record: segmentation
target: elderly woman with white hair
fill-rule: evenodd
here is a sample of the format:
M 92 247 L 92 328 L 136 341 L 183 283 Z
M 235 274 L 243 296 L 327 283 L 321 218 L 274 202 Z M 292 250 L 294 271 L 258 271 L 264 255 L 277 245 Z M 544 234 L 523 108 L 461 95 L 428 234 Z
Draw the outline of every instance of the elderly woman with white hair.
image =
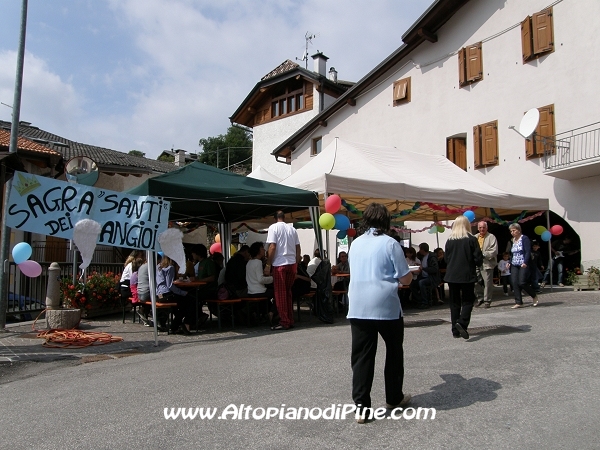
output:
M 529 271 L 529 266 L 531 254 L 531 243 L 528 237 L 522 234 L 521 227 L 518 223 L 513 223 L 509 226 L 509 230 L 512 236 L 512 246 L 510 251 L 511 255 L 511 280 L 513 287 L 515 298 L 515 305 L 511 308 L 515 309 L 523 307 L 522 290 L 525 290 L 532 298 L 533 306 L 538 306 L 538 299 L 535 291 L 529 283 L 530 276 Z
M 471 234 L 470 221 L 464 216 L 458 216 L 452 226 L 451 234 L 445 246 L 445 254 L 444 258 L 447 264 L 447 268 L 444 280 L 449 286 L 449 299 L 453 337 L 468 339 L 469 335 L 467 330 L 475 300 L 474 286 L 477 279 L 476 268 L 483 263 L 483 255 L 477 239 Z

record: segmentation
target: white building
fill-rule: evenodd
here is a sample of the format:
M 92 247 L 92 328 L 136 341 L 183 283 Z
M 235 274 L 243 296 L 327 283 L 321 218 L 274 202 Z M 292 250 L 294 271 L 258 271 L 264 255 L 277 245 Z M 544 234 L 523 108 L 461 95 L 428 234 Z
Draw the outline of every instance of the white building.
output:
M 329 106 L 354 83 L 338 80 L 335 68 L 330 68 L 327 78 L 326 62 L 328 58 L 320 52 L 312 56 L 314 63 L 314 71 L 306 70 L 288 59 L 261 79 L 230 118 L 231 122 L 240 124 L 253 129 L 253 171 L 259 166 L 280 179 L 287 177 L 292 172 L 289 166 L 277 163 L 271 154 L 273 149 Z
M 285 140 L 278 143 L 255 131 L 256 154 L 263 166 L 265 147 L 273 148 L 273 160 L 291 164 L 292 173 L 308 162 L 311 157 L 338 137 L 349 141 L 388 146 L 429 154 L 443 154 L 469 173 L 500 189 L 519 195 L 549 198 L 552 224 L 560 224 L 581 243 L 581 260 L 585 268 L 600 264 L 600 241 L 597 236 L 600 217 L 600 120 L 600 111 L 597 105 L 600 89 L 595 75 L 600 68 L 600 55 L 593 50 L 600 39 L 597 30 L 600 3 L 596 0 L 560 0 L 548 5 L 547 0 L 436 0 L 402 37 L 404 44 L 335 101 Z M 540 109 L 540 121 L 533 140 L 527 141 L 508 126 L 518 126 L 524 113 L 533 108 Z

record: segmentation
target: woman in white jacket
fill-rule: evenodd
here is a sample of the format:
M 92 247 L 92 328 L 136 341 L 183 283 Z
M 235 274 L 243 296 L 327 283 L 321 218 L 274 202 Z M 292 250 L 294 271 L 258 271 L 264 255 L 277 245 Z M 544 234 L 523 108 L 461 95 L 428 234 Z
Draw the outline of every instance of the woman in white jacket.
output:
M 269 316 L 272 317 L 276 312 L 274 304 L 270 301 L 274 297 L 273 282 L 273 277 L 266 275 L 269 272 L 263 266 L 263 260 L 266 254 L 263 242 L 255 242 L 250 247 L 249 251 L 251 258 L 247 263 L 246 268 L 246 280 L 248 288 L 248 297 L 267 297 L 266 305 L 259 306 L 259 310 L 266 310 L 270 312 Z

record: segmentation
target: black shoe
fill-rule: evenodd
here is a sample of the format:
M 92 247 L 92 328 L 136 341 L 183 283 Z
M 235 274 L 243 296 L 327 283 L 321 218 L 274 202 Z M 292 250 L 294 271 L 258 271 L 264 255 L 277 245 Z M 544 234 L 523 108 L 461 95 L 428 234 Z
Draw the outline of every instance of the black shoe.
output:
M 191 335 L 191 333 L 184 324 L 182 324 L 177 331 L 178 334 L 182 334 L 187 336 Z
M 462 336 L 459 334 L 453 334 L 453 338 L 459 338 Z
M 478 301 L 476 305 L 478 307 L 482 306 L 484 304 L 484 300 L 482 299 Z
M 463 339 L 469 339 L 469 335 L 467 331 L 457 322 L 455 325 L 456 328 L 460 335 Z

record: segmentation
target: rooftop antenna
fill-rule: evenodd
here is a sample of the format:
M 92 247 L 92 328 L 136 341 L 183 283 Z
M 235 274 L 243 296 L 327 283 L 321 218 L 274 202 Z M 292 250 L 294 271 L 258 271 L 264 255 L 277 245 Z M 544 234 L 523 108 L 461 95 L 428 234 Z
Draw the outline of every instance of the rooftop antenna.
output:
M 305 69 L 308 69 L 308 47 L 310 43 L 312 46 L 312 39 L 319 37 L 315 34 L 311 34 L 310 32 L 306 32 L 305 37 L 305 50 L 301 58 L 296 58 L 296 60 L 305 62 Z

